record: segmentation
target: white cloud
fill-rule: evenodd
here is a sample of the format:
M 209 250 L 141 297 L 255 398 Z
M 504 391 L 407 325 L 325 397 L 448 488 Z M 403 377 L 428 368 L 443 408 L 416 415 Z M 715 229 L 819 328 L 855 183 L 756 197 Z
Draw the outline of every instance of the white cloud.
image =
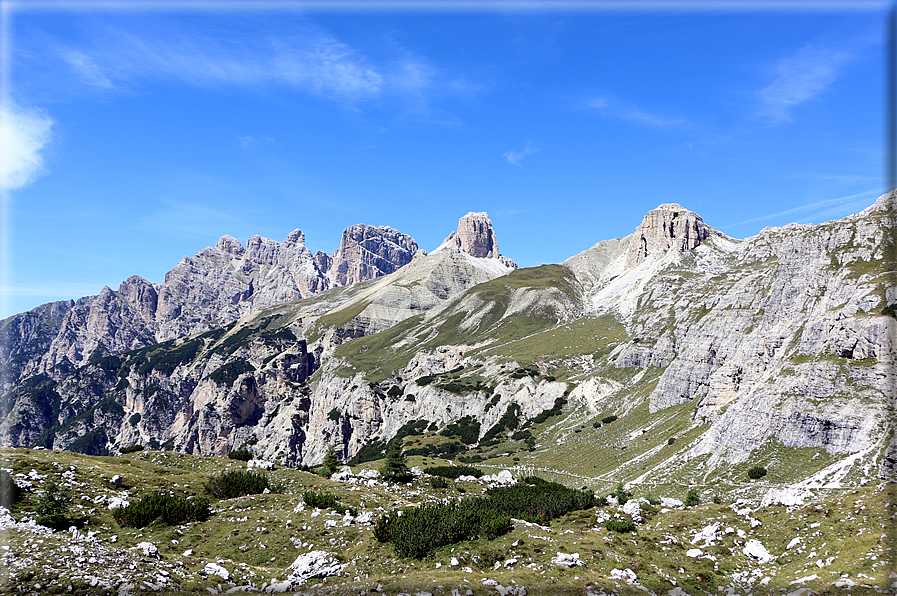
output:
M 90 86 L 99 88 L 112 90 L 117 88 L 103 68 L 100 67 L 92 57 L 79 50 L 67 49 L 64 48 L 59 50 L 60 55 L 63 59 L 79 77 L 83 82 Z
M 793 221 L 800 223 L 817 222 L 832 218 L 839 218 L 859 212 L 870 205 L 872 200 L 882 194 L 878 191 L 866 191 L 866 192 L 830 199 L 823 200 L 774 213 L 764 215 L 725 226 L 725 229 L 747 224 L 801 215 Z
M 793 109 L 815 98 L 825 91 L 837 78 L 844 65 L 850 60 L 851 56 L 845 52 L 817 47 L 810 45 L 795 53 L 780 60 L 775 68 L 775 76 L 772 82 L 760 92 L 760 114 L 777 122 L 790 120 Z
M 35 108 L 27 109 L 9 105 L 0 108 L 0 160 L 0 191 L 5 192 L 27 185 L 40 175 L 44 168 L 44 161 L 41 152 L 50 139 L 53 120 L 43 112 Z
M 242 148 L 247 148 L 255 143 L 254 137 L 247 135 L 237 136 L 237 139 Z
M 527 143 L 526 147 L 521 151 L 509 150 L 502 155 L 507 158 L 508 163 L 515 166 L 522 167 L 521 164 L 522 159 L 540 150 L 532 147 L 530 143 Z
M 650 112 L 612 97 L 601 96 L 585 101 L 586 108 L 598 110 L 606 116 L 657 128 L 673 128 L 688 124 L 686 119 L 670 117 Z

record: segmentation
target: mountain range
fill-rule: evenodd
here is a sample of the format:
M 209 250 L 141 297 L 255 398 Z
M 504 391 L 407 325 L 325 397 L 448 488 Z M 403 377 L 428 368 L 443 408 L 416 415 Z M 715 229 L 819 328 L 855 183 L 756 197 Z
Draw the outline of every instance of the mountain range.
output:
M 891 414 L 895 392 L 895 197 L 893 191 L 859 214 L 826 223 L 767 228 L 747 239 L 730 238 L 678 204 L 664 204 L 648 212 L 630 236 L 602 241 L 559 264 L 522 268 L 500 254 L 493 224 L 485 213 L 468 213 L 440 246 L 426 254 L 412 238 L 391 228 L 358 225 L 345 229 L 339 249 L 331 255 L 309 252 L 298 229 L 282 243 L 255 236 L 244 245 L 230 236 L 182 261 L 157 285 L 135 276 L 90 298 L 51 303 L 0 321 L 0 361 L 3 365 L 0 444 L 13 447 L 41 446 L 102 456 L 136 444 L 200 455 L 225 455 L 240 448 L 287 466 L 318 464 L 330 446 L 344 462 L 380 459 L 390 442 L 402 442 L 407 452 L 542 470 L 570 483 L 609 487 L 619 482 L 716 484 L 747 495 L 752 489 L 737 480 L 749 466 L 763 465 L 782 490 L 766 498 L 789 498 L 893 475 L 897 454 Z

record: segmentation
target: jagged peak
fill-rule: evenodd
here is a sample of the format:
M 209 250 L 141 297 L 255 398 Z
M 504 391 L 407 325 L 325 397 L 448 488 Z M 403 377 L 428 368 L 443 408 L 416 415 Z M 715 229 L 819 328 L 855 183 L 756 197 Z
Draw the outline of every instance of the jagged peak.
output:
M 516 263 L 511 259 L 501 256 L 499 252 L 497 237 L 491 220 L 486 212 L 471 212 L 459 219 L 457 231 L 453 231 L 433 253 L 447 250 L 461 252 L 476 258 L 492 258 L 500 260 L 506 267 L 517 268 Z
M 239 256 L 245 251 L 244 247 L 240 241 L 230 235 L 225 234 L 221 237 L 216 245 L 217 248 L 225 252 L 234 256 Z
M 677 203 L 666 203 L 648 211 L 630 239 L 625 265 L 627 269 L 635 267 L 646 260 L 652 255 L 674 248 L 682 252 L 695 248 L 706 238 L 717 231 L 705 225 L 701 216 Z

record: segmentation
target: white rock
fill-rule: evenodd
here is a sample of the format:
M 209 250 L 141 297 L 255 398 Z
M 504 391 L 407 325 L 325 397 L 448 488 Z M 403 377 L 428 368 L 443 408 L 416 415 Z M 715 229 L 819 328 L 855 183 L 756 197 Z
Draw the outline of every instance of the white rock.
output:
M 800 544 L 802 542 L 802 538 L 800 537 L 795 537 L 790 541 L 786 547 L 786 550 L 789 550 Z
M 123 481 L 122 477 L 119 475 L 113 475 L 111 479 L 111 483 L 117 487 L 121 486 Z
M 661 506 L 666 508 L 675 509 L 680 509 L 684 508 L 684 503 L 678 499 L 663 497 L 661 497 Z
M 128 507 L 130 503 L 126 499 L 118 497 L 110 497 L 109 500 L 108 508 L 110 511 L 116 509 Z
M 557 552 L 557 555 L 550 560 L 554 564 L 570 568 L 578 566 L 585 566 L 584 562 L 580 561 L 580 557 L 579 553 L 567 553 Z
M 207 575 L 215 575 L 225 580 L 228 580 L 230 575 L 229 571 L 227 569 L 216 563 L 210 563 L 205 564 L 203 571 Z
M 622 509 L 623 513 L 627 514 L 636 522 L 642 522 L 643 520 L 641 509 L 641 502 L 643 501 L 647 504 L 647 500 L 639 498 L 640 499 L 630 499 L 623 505 Z
M 247 469 L 251 469 L 256 468 L 258 469 L 270 471 L 275 469 L 275 465 L 274 462 L 267 461 L 263 460 L 248 460 L 247 463 Z
M 716 540 L 718 539 L 718 533 L 721 525 L 719 522 L 715 522 L 695 533 L 691 541 L 691 544 L 696 544 L 701 541 L 705 542 L 702 546 L 706 547 L 714 545 Z
M 455 557 L 451 557 L 449 565 L 452 567 L 455 567 L 459 565 L 459 562 L 457 558 Z
M 616 568 L 611 571 L 610 575 L 611 579 L 614 579 L 628 581 L 635 581 L 637 578 L 636 574 L 632 570 L 628 568 L 621 570 Z
M 686 552 L 686 556 L 692 558 L 697 558 L 703 555 L 703 551 L 701 549 L 697 548 L 692 548 L 694 549 L 690 549 Z
M 743 550 L 743 554 L 757 560 L 761 563 L 767 563 L 773 560 L 772 556 L 762 544 L 759 540 L 751 539 L 746 544 Z
M 155 545 L 149 542 L 142 542 L 137 544 L 136 548 L 142 551 L 145 556 L 157 558 L 159 556 L 158 549 Z
M 187 557 L 188 557 L 192 556 L 193 552 L 193 549 L 188 549 L 183 552 L 182 556 Z
M 328 551 L 316 550 L 299 556 L 288 569 L 292 572 L 286 580 L 293 586 L 299 586 L 304 585 L 307 580 L 311 578 L 322 578 L 338 574 L 346 568 L 348 564 L 341 564 Z

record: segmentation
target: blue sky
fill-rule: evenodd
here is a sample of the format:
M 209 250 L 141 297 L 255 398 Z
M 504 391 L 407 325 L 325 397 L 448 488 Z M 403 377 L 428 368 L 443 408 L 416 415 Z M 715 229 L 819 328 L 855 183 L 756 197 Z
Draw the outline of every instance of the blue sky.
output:
M 355 223 L 389 225 L 413 236 L 426 251 L 434 249 L 468 211 L 488 211 L 495 225 L 501 252 L 525 266 L 559 262 L 601 240 L 630 234 L 648 209 L 674 201 L 701 214 L 705 222 L 736 238 L 748 237 L 768 225 L 824 221 L 860 211 L 882 193 L 884 2 L 793 3 L 783 12 L 744 2 L 737 10 L 720 3 L 648 3 L 630 10 L 598 1 L 569 5 L 527 4 L 501 10 L 485 1 L 466 5 L 411 3 L 402 9 L 382 2 L 338 11 L 336 5 L 264 3 L 5 3 L 2 90 L 3 291 L 1 317 L 47 302 L 94 294 L 135 274 L 157 283 L 179 261 L 229 233 L 244 242 L 255 233 L 280 241 L 300 227 L 311 250 L 334 251 L 344 228 Z

